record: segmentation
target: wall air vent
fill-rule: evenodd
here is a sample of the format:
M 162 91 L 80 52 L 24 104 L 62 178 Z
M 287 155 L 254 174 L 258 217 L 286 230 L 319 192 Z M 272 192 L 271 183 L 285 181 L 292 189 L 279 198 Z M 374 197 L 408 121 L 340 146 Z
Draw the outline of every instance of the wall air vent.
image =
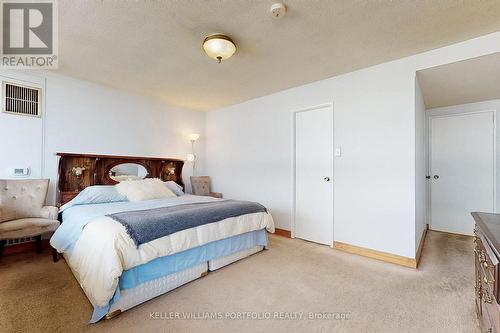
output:
M 34 87 L 4 81 L 2 85 L 2 108 L 3 112 L 20 115 L 36 117 L 41 117 L 41 89 Z

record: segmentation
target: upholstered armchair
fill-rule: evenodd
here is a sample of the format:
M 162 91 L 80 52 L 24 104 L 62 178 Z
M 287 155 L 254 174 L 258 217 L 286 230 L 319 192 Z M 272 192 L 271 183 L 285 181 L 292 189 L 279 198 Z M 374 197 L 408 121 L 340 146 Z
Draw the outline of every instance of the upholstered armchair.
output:
M 192 194 L 196 195 L 205 196 L 209 196 L 217 198 L 222 198 L 222 194 L 221 193 L 213 192 L 210 191 L 210 177 L 206 176 L 191 176 L 190 178 L 192 190 Z
M 7 240 L 31 237 L 35 237 L 36 241 L 36 248 L 38 253 L 42 252 L 41 241 L 42 234 L 50 233 L 56 230 L 59 225 L 57 207 L 45 206 L 45 202 L 49 183 L 49 179 L 30 179 L 26 180 L 0 180 L 0 260 Z M 55 262 L 58 259 L 57 252 L 53 251 L 53 258 Z

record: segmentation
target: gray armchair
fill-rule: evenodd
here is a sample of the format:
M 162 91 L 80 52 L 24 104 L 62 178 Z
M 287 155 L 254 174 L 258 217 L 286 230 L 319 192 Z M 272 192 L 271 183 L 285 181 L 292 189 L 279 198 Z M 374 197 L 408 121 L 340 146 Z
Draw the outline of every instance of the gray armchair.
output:
M 30 179 L 26 180 L 0 180 L 0 260 L 7 240 L 29 237 L 35 237 L 37 253 L 41 253 L 41 236 L 47 233 L 51 233 L 56 230 L 59 225 L 57 207 L 44 206 L 48 189 L 49 179 Z M 53 251 L 53 258 L 55 262 L 58 259 L 57 252 Z
M 222 194 L 221 193 L 213 192 L 210 191 L 210 177 L 206 176 L 191 176 L 190 179 L 191 180 L 192 194 L 196 195 L 205 196 L 209 196 L 217 198 L 222 198 Z

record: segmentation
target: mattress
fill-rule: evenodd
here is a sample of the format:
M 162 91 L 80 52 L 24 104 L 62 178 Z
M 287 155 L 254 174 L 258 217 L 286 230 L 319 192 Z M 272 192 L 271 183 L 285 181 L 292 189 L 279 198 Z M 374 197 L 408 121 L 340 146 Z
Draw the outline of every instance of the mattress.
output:
M 261 251 L 265 248 L 263 247 L 265 246 L 260 245 L 225 256 L 218 258 L 213 259 L 208 262 L 208 270 L 212 271 L 216 270 L 232 263 L 239 260 Z
M 125 311 L 146 301 L 161 295 L 176 288 L 201 277 L 207 272 L 208 265 L 206 262 L 175 273 L 153 280 L 140 284 L 134 288 L 122 290 L 120 297 L 114 304 L 112 304 L 108 313 L 111 314 L 118 310 Z

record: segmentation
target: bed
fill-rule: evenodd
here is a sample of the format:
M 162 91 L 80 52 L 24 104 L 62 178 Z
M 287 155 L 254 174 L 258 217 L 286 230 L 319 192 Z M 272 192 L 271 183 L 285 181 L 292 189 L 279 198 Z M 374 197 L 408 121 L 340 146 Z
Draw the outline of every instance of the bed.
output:
M 51 239 L 51 244 L 65 259 L 94 308 L 90 322 L 94 323 L 104 318 L 111 318 L 135 306 L 203 276 L 212 271 L 261 251 L 267 246 L 267 232 L 274 232 L 274 225 L 271 215 L 259 204 L 185 194 L 181 190 L 175 196 L 130 202 L 116 193 L 112 170 L 116 165 L 133 163 L 143 167 L 147 178 L 160 179 L 167 184 L 172 183 L 180 189 L 184 189 L 181 176 L 183 161 L 174 159 L 72 154 L 59 154 L 58 203 L 61 207 L 60 218 L 62 224 Z M 82 173 L 74 173 L 75 168 L 86 171 Z

